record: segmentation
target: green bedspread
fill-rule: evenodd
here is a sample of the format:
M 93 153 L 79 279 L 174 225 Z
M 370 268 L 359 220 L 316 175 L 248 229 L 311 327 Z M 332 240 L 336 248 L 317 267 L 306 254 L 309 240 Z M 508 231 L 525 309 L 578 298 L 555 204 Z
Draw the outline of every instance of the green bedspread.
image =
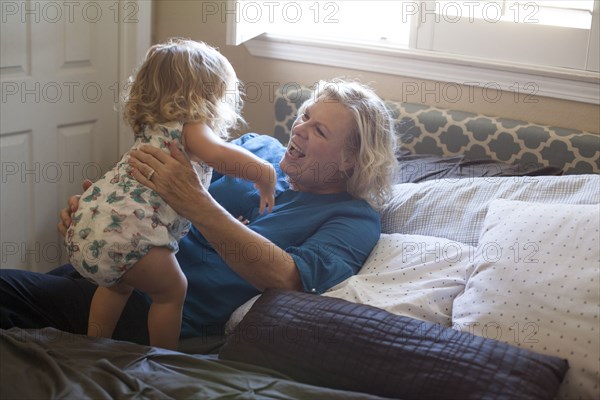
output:
M 38 330 L 23 330 L 15 328 L 8 330 L 0 330 L 0 399 L 52 399 L 56 398 L 91 399 L 214 399 L 218 398 L 239 399 L 377 399 L 378 397 L 302 384 L 274 371 L 246 364 L 219 360 L 213 355 L 188 354 L 113 340 L 92 338 L 67 333 L 49 328 Z

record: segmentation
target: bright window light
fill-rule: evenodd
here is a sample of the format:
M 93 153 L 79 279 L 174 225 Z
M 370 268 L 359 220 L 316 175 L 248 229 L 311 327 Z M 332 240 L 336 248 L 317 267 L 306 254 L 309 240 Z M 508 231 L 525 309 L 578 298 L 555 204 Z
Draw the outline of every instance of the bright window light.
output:
M 381 0 L 366 1 L 339 0 L 335 1 L 280 1 L 281 12 L 277 14 L 279 18 L 269 25 L 268 32 L 289 35 L 294 35 L 359 43 L 376 43 L 382 45 L 391 45 L 403 47 L 407 47 L 409 42 L 410 22 L 410 15 L 406 15 L 403 3 L 411 3 L 413 2 Z

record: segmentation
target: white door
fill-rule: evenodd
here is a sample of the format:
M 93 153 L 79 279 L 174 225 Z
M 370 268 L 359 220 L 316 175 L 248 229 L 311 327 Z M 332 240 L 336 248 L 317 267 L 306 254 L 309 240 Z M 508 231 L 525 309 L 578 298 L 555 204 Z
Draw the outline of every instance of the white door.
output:
M 63 243 L 57 232 L 58 210 L 65 205 L 69 195 L 81 192 L 83 178 L 98 179 L 118 158 L 119 115 L 115 108 L 119 89 L 119 27 L 126 18 L 134 16 L 123 4 L 116 1 L 2 1 L 0 76 L 2 88 L 0 117 L 1 177 L 1 247 L 0 265 L 4 268 L 22 268 L 43 272 L 66 261 Z

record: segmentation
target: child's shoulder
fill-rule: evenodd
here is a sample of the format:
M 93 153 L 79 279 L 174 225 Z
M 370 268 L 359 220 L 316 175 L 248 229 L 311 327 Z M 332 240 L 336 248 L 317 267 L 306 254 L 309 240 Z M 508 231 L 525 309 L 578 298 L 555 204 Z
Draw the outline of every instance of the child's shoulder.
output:
M 209 137 L 218 136 L 212 129 L 209 125 L 204 122 L 193 121 L 195 122 L 188 122 L 183 125 L 183 131 L 185 135 Z
M 207 123 L 202 121 L 191 121 L 183 123 L 183 126 L 187 128 L 198 129 L 211 129 Z

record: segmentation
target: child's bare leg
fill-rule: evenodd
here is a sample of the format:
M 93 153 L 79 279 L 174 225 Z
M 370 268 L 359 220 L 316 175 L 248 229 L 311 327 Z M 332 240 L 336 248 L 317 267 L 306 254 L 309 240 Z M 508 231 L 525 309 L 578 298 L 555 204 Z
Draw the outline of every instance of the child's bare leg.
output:
M 88 322 L 88 336 L 111 338 L 124 307 L 127 302 L 134 287 L 121 283 L 108 287 L 98 287 L 95 292 L 91 304 Z
M 182 310 L 187 288 L 187 279 L 181 270 L 173 252 L 166 247 L 154 247 L 124 275 L 123 282 L 132 286 L 144 292 L 151 297 L 152 301 L 148 316 L 148 325 L 150 345 L 176 350 L 178 343 L 181 326 Z

